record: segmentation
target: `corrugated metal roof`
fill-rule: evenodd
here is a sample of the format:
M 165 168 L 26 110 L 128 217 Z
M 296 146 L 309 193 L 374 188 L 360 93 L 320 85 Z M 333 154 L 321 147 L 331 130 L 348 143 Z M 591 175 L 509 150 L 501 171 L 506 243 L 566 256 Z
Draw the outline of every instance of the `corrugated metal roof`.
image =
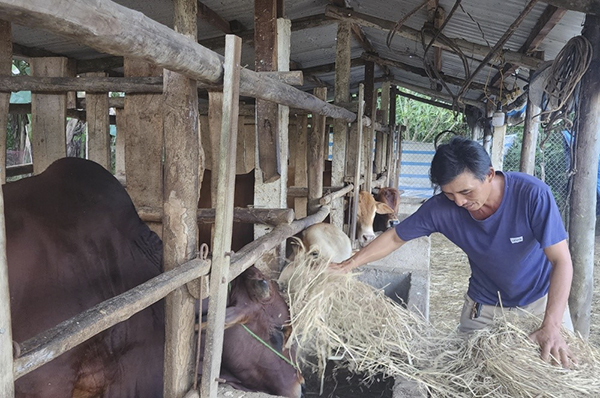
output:
M 523 10 L 528 2 L 521 0 L 464 0 L 445 27 L 443 34 L 452 39 L 462 39 L 482 45 L 494 45 Z M 335 63 L 337 23 L 329 23 L 303 30 L 294 30 L 291 39 L 291 59 L 302 68 L 310 68 Z M 14 26 L 13 30 L 14 42 L 20 45 L 83 60 L 107 56 L 70 40 L 35 28 Z M 388 31 L 364 26 L 363 31 L 379 57 L 423 69 L 423 47 L 421 43 L 396 35 L 390 48 L 385 44 Z M 355 11 L 394 23 L 415 7 L 421 4 L 422 0 L 391 1 L 387 0 L 347 0 L 347 4 Z M 570 37 L 580 34 L 584 15 L 578 12 L 568 11 L 540 45 L 538 49 L 544 51 L 545 59 L 553 59 Z M 203 0 L 202 2 L 226 21 L 238 20 L 247 30 L 252 30 L 254 23 L 254 0 Z M 117 0 L 118 4 L 134 9 L 163 24 L 171 26 L 173 18 L 172 1 L 162 0 Z M 312 16 L 322 16 L 330 2 L 326 0 L 284 0 L 285 16 L 293 21 Z M 547 5 L 539 1 L 503 47 L 516 52 L 523 46 Z M 466 79 L 462 58 L 448 51 L 442 51 L 442 71 L 444 75 Z M 387 68 L 391 78 L 428 89 L 431 85 L 427 77 L 392 66 Z M 211 38 L 218 38 L 214 50 L 223 53 L 224 33 L 199 18 L 198 35 L 200 41 Z M 473 81 L 481 85 L 488 84 L 503 62 L 499 57 L 491 60 L 496 68 L 485 67 Z M 427 11 L 424 7 L 404 22 L 406 26 L 420 31 L 427 20 Z M 254 52 L 251 43 L 245 42 L 242 63 L 251 70 L 254 66 Z M 319 81 L 330 86 L 330 96 L 333 96 L 334 74 L 329 71 L 315 74 Z M 351 86 L 356 87 L 364 78 L 364 67 L 354 67 L 351 74 Z M 465 56 L 471 73 L 475 70 L 483 56 L 470 54 L 466 51 Z M 364 50 L 357 41 L 352 40 L 352 58 L 360 58 Z M 455 0 L 439 0 L 447 15 L 455 4 Z M 504 78 L 509 86 L 525 83 L 512 75 Z M 482 90 L 471 90 L 466 96 L 471 99 L 481 98 Z M 307 79 L 303 89 L 310 90 L 317 84 L 314 79 Z M 377 67 L 375 77 L 382 78 L 385 68 Z M 529 70 L 521 68 L 518 75 L 526 79 Z M 458 91 L 457 85 L 449 85 L 454 92 Z

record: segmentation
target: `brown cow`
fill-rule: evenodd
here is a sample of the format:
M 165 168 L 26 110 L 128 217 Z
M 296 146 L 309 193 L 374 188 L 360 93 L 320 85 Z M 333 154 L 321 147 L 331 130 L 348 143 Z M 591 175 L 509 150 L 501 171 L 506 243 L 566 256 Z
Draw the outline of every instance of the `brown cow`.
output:
M 291 332 L 289 308 L 281 296 L 275 283 L 266 279 L 256 267 L 251 267 L 231 282 L 226 315 L 226 328 L 224 337 L 225 343 L 223 347 L 221 377 L 236 388 L 248 391 L 259 391 L 286 397 L 299 397 L 303 395 L 304 380 L 299 371 L 291 364 L 294 352 L 284 347 Z M 278 356 L 273 350 L 287 358 L 287 361 Z M 260 340 L 252 336 L 250 332 L 260 337 Z M 266 349 L 265 344 L 269 345 L 272 349 Z
M 140 219 L 126 191 L 112 175 L 95 163 L 75 158 L 66 158 L 55 162 L 43 174 L 4 185 L 8 266 L 13 339 L 20 343 L 105 300 L 128 290 L 161 273 L 162 242 Z M 159 302 L 87 341 L 16 381 L 16 396 L 20 398 L 96 397 L 111 398 L 144 397 L 163 397 L 164 305 Z M 301 378 L 293 368 L 274 355 L 266 347 L 256 348 L 254 338 L 249 335 L 236 335 L 226 332 L 223 367 L 227 369 L 239 367 L 262 369 L 240 380 L 240 385 L 252 389 L 271 384 L 266 391 L 287 392 L 289 397 L 299 398 Z M 275 298 L 277 294 L 271 293 L 272 298 L 241 310 L 230 311 L 244 314 L 250 329 L 267 341 L 278 338 L 279 333 L 271 331 L 280 327 L 288 316 Z M 251 271 L 232 285 L 232 302 L 249 302 L 254 290 L 244 288 L 255 275 Z M 281 315 L 280 323 L 265 322 L 264 313 Z
M 397 215 L 398 213 L 400 202 L 400 197 L 402 192 L 395 188 L 384 187 L 379 189 L 379 191 L 375 196 L 376 201 L 387 204 L 395 212 L 387 214 L 376 214 L 373 224 L 373 228 L 375 232 L 383 232 L 399 223 Z

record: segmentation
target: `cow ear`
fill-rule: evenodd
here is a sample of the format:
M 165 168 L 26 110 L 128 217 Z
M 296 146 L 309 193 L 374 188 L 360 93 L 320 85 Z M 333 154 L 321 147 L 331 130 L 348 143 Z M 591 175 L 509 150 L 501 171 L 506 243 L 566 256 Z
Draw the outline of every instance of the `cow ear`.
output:
M 233 306 L 231 307 L 227 307 L 226 311 L 225 320 L 225 330 L 235 325 L 240 324 L 244 324 L 248 322 L 248 318 L 246 312 L 241 308 L 237 306 Z
M 393 214 L 395 213 L 393 209 L 388 205 L 384 203 L 380 202 L 377 202 L 376 205 L 376 213 L 379 214 Z

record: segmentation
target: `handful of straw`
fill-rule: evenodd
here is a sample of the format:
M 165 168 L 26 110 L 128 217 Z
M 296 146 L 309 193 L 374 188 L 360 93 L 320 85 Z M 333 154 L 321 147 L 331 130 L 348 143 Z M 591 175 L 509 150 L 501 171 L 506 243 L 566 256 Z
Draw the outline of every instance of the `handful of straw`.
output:
M 302 364 L 322 373 L 328 359 L 341 359 L 347 367 L 369 379 L 382 373 L 386 376 L 407 378 L 418 382 L 419 388 L 435 397 L 563 397 L 600 396 L 600 366 L 598 350 L 572 335 L 564 335 L 578 363 L 573 369 L 565 369 L 542 361 L 539 356 L 539 347 L 528 339 L 528 334 L 539 327 L 541 321 L 535 317 L 515 318 L 507 316 L 497 320 L 491 328 L 475 332 L 467 338 L 457 333 L 441 333 L 421 316 L 406 309 L 385 296 L 382 292 L 357 280 L 353 274 L 344 274 L 328 271 L 328 259 L 300 253 L 296 257 L 296 270 L 290 279 L 288 293 L 293 330 L 291 341 L 297 344 L 299 359 Z

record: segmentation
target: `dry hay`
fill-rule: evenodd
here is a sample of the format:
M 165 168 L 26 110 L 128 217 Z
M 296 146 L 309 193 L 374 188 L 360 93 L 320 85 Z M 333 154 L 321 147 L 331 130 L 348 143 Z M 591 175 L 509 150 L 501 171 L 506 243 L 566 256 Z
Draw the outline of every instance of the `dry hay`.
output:
M 357 280 L 353 274 L 341 274 L 328 271 L 326 259 L 300 253 L 295 260 L 298 264 L 290 280 L 288 295 L 293 328 L 292 340 L 298 345 L 299 361 L 322 373 L 328 359 L 341 359 L 348 368 L 369 378 L 382 374 L 393 377 L 400 376 L 417 381 L 420 388 L 435 397 L 577 397 L 585 395 L 600 396 L 600 355 L 596 349 L 572 335 L 564 335 L 579 363 L 571 369 L 565 369 L 542 361 L 539 357 L 539 347 L 528 339 L 528 334 L 538 327 L 539 319 L 505 317 L 499 320 L 489 329 L 476 332 L 467 339 L 455 333 L 440 332 L 422 317 L 397 304 L 379 291 Z

